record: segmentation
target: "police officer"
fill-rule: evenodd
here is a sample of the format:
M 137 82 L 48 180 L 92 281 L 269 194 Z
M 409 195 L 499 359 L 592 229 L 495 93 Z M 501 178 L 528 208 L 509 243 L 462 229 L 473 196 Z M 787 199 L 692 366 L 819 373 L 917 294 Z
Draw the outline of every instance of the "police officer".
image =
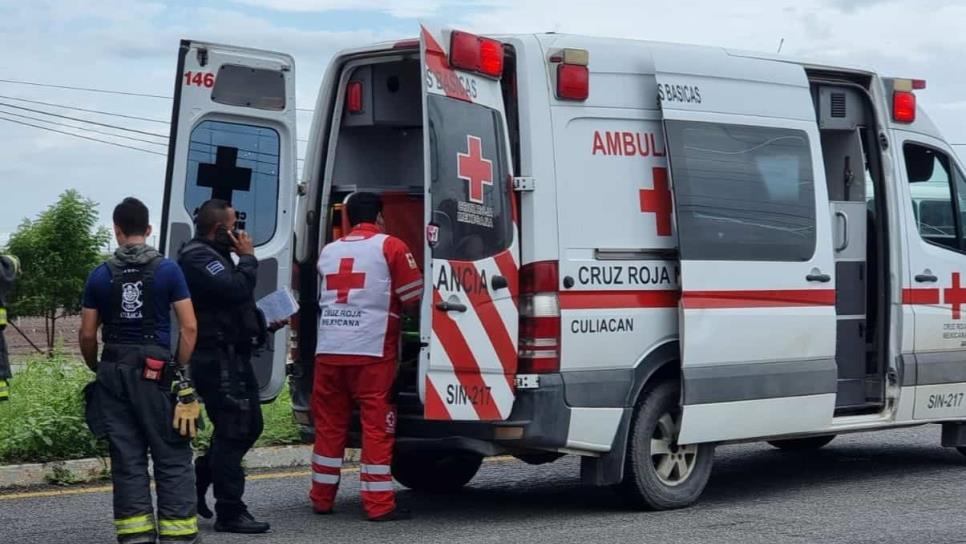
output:
M 236 213 L 227 201 L 212 199 L 204 203 L 197 212 L 195 237 L 181 249 L 179 260 L 194 300 L 199 323 L 199 340 L 192 362 L 192 374 L 214 428 L 210 449 L 195 464 L 199 513 L 206 518 L 213 516 L 204 501 L 209 484 L 214 487 L 216 521 L 215 530 L 221 532 L 256 534 L 269 531 L 270 524 L 255 520 L 243 500 L 245 477 L 241 464 L 243 457 L 261 434 L 263 427 L 258 384 L 250 361 L 253 349 L 267 341 L 266 329 L 254 301 L 258 262 L 254 255 L 252 239 L 245 233 L 235 231 Z M 232 251 L 239 256 L 237 265 L 231 260 Z
M 397 372 L 397 358 L 400 339 L 400 316 L 404 310 L 416 310 L 422 292 L 423 280 L 414 257 L 403 241 L 383 233 L 381 198 L 377 194 L 360 192 L 352 194 L 345 205 L 352 232 L 324 247 L 319 257 L 318 270 L 321 277 L 319 326 L 312 399 L 316 436 L 313 459 L 313 480 L 310 498 L 317 513 L 326 514 L 332 511 L 340 477 L 347 430 L 353 404 L 359 405 L 363 438 L 360 472 L 362 502 L 370 521 L 390 521 L 410 518 L 409 511 L 397 509 L 391 471 L 396 419 L 391 393 Z
M 195 435 L 195 426 L 200 408 L 183 370 L 193 350 L 196 337 L 196 323 L 189 292 L 180 268 L 144 242 L 151 232 L 146 205 L 134 198 L 125 198 L 112 212 L 118 248 L 111 259 L 94 269 L 85 286 L 79 343 L 85 361 L 98 375 L 88 395 L 88 419 L 95 434 L 108 438 L 114 493 L 114 522 L 118 542 L 126 543 L 183 542 L 198 542 L 198 534 L 190 438 Z M 171 333 L 170 313 L 172 306 L 181 328 L 176 363 L 170 355 Z M 154 464 L 158 511 L 155 522 L 148 471 L 148 451 Z M 103 324 L 104 349 L 98 364 L 98 324 Z
M 14 281 L 19 273 L 20 264 L 18 258 L 12 255 L 0 255 L 0 401 L 9 400 L 9 381 L 12 377 L 8 352 L 4 336 L 4 331 L 7 325 L 7 318 L 6 299 Z

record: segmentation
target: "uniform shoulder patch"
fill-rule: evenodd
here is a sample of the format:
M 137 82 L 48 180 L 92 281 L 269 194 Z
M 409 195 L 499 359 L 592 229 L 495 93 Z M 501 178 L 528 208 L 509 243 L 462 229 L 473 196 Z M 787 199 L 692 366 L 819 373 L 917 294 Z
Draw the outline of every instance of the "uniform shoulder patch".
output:
M 411 269 L 415 269 L 417 268 L 417 264 L 415 259 L 412 253 L 407 252 L 406 254 L 406 258 Z
M 212 276 L 216 276 L 225 270 L 225 266 L 221 262 L 217 260 L 213 260 L 206 265 L 205 268 Z

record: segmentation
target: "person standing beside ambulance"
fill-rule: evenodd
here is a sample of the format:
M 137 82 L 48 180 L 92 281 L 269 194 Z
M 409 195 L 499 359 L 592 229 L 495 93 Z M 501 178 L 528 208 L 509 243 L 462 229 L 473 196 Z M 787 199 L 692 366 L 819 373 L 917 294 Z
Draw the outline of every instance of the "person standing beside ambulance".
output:
M 350 195 L 345 207 L 352 230 L 348 235 L 325 246 L 320 253 L 318 268 L 321 279 L 319 303 L 320 315 L 312 403 L 315 431 L 311 501 L 318 514 L 331 514 L 339 483 L 349 421 L 354 403 L 359 406 L 363 437 L 360 472 L 362 501 L 369 521 L 392 521 L 410 518 L 409 511 L 397 509 L 390 467 L 395 438 L 396 414 L 391 398 L 397 367 L 401 312 L 417 309 L 423 287 L 423 278 L 412 253 L 403 241 L 383 233 L 382 202 L 377 194 L 361 192 Z
M 12 255 L 0 255 L 0 401 L 9 400 L 9 381 L 12 376 L 7 348 L 4 336 L 4 331 L 7 325 L 6 298 L 20 270 L 20 264 L 18 258 Z
M 185 368 L 194 349 L 197 329 L 192 302 L 180 267 L 145 243 L 151 231 L 147 206 L 135 198 L 125 198 L 112 212 L 118 247 L 113 256 L 91 273 L 85 286 L 79 336 L 80 349 L 86 364 L 98 375 L 85 391 L 87 421 L 95 437 L 107 439 L 110 447 L 115 533 L 120 544 L 149 544 L 199 541 L 190 439 L 195 437 L 200 407 Z M 179 344 L 175 357 L 170 353 L 172 308 L 179 323 Z M 157 520 L 152 499 L 148 469 L 149 451 L 157 493 Z M 98 327 L 105 343 L 98 363 Z

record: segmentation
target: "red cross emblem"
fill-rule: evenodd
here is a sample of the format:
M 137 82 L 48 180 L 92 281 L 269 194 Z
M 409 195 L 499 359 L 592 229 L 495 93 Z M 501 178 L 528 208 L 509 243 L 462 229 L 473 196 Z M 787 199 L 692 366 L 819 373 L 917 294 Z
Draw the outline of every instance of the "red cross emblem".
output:
M 327 290 L 336 290 L 336 303 L 343 304 L 347 303 L 350 290 L 355 289 L 362 289 L 365 285 L 365 280 L 366 274 L 361 272 L 353 272 L 354 258 L 341 258 L 338 274 L 327 274 L 325 277 L 326 286 Z
M 960 305 L 966 302 L 966 290 L 960 286 L 960 272 L 953 272 L 951 280 L 952 286 L 943 290 L 944 304 L 951 304 L 952 315 L 952 319 L 957 320 L 961 319 L 961 310 Z
M 639 194 L 641 211 L 645 213 L 654 213 L 656 217 L 656 231 L 659 236 L 670 236 L 672 232 L 672 215 L 673 211 L 667 173 L 667 169 L 663 167 L 654 167 L 652 171 L 653 183 L 653 189 L 642 189 Z
M 493 185 L 492 161 L 482 158 L 482 143 L 480 138 L 467 134 L 468 153 L 457 153 L 458 165 L 457 175 L 468 182 L 469 201 L 482 204 L 484 200 L 484 185 Z

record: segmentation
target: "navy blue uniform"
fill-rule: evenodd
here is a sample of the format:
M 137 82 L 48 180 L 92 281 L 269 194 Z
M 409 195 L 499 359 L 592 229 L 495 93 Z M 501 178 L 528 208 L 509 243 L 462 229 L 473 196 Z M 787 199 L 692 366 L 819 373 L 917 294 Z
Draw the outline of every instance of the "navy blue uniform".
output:
M 159 536 L 161 542 L 193 541 L 197 535 L 196 503 L 190 441 L 179 434 L 172 424 L 176 400 L 164 364 L 170 362 L 170 313 L 172 304 L 189 297 L 181 270 L 150 247 L 120 248 L 113 258 L 93 271 L 85 287 L 84 308 L 97 310 L 102 321 L 104 346 L 97 369 L 97 379 L 87 392 L 89 421 L 95 421 L 92 430 L 109 442 L 114 493 L 114 515 L 117 540 L 123 544 L 154 543 Z M 157 495 L 157 521 L 154 515 L 148 471 L 148 452 L 153 460 Z M 156 373 L 151 368 L 163 368 Z
M 240 256 L 236 266 L 227 251 L 204 239 L 195 238 L 180 251 L 179 260 L 190 291 L 198 319 L 198 342 L 190 363 L 192 377 L 214 428 L 211 446 L 206 454 L 196 460 L 196 476 L 199 486 L 199 501 L 203 500 L 203 492 L 209 482 L 213 483 L 218 520 L 231 520 L 248 514 L 243 498 L 245 477 L 241 464 L 242 458 L 260 436 L 263 426 L 259 397 L 259 387 L 251 363 L 253 347 L 264 342 L 266 333 L 254 303 L 258 261 L 254 256 Z

